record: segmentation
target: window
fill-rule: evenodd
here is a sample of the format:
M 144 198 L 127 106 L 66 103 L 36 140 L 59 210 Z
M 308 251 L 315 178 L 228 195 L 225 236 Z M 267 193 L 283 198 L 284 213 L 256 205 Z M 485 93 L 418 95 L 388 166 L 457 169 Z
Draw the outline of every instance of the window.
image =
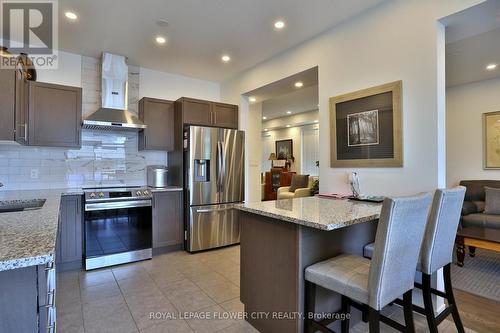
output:
M 318 125 L 310 125 L 302 128 L 301 144 L 302 148 L 302 161 L 301 174 L 308 174 L 312 176 L 318 176 L 319 172 L 319 169 L 316 165 L 316 163 L 319 159 L 319 129 Z
M 271 167 L 271 161 L 268 160 L 270 153 L 274 152 L 274 143 L 273 139 L 271 135 L 267 133 L 266 133 L 262 135 L 262 151 L 261 168 L 261 172 L 266 173 L 264 172 L 270 171 Z

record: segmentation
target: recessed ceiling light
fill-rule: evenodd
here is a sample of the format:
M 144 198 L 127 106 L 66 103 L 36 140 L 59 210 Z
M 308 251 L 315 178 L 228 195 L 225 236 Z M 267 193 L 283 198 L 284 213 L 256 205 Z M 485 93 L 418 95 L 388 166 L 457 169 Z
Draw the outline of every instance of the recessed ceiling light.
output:
M 265 116 L 263 116 L 262 119 L 265 120 L 268 118 Z
M 284 28 L 285 26 L 285 22 L 281 20 L 279 20 L 275 22 L 274 25 L 274 26 L 276 29 L 280 29 L 280 30 Z
M 163 19 L 158 19 L 156 22 L 157 25 L 161 27 L 168 27 L 169 23 L 167 19 L 161 18 Z
M 76 20 L 78 18 L 77 14 L 71 11 L 66 11 L 65 13 L 65 17 L 71 20 Z
M 296 83 L 294 84 L 296 88 L 300 88 L 303 87 L 303 82 L 299 81 L 298 82 L 294 82 Z
M 266 129 L 265 127 L 264 131 L 268 131 L 267 127 Z
M 493 63 L 492 64 L 488 64 L 486 67 L 487 70 L 492 70 L 496 69 L 498 65 Z
M 252 102 L 256 102 L 256 98 L 254 97 L 249 97 L 249 101 Z
M 291 114 L 293 112 L 289 111 L 286 111 L 287 114 Z
M 318 120 L 314 120 L 314 123 L 318 123 L 320 121 Z
M 291 127 L 291 125 L 286 125 L 287 128 Z
M 166 43 L 166 38 L 162 36 L 157 36 L 156 38 L 156 42 L 161 45 Z
M 229 55 L 223 55 L 221 58 L 222 61 L 227 63 L 227 61 L 228 63 L 231 59 Z

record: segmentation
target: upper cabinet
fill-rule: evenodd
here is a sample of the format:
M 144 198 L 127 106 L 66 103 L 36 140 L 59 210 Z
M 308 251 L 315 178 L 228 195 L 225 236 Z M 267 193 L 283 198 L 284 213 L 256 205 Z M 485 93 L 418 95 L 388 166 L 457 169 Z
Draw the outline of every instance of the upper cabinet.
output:
M 213 123 L 216 127 L 231 128 L 238 129 L 238 106 L 229 104 L 217 103 L 212 103 Z
M 14 128 L 15 122 L 14 118 L 15 98 L 15 69 L 3 68 L 0 71 L 0 140 L 7 140 L 14 141 Z M 2 58 L 0 56 L 0 61 Z
M 231 128 L 238 129 L 238 106 L 189 98 L 183 97 L 176 101 L 176 111 L 182 118 L 182 123 L 191 125 L 208 126 L 226 128 Z
M 158 150 L 171 151 L 174 147 L 174 102 L 172 101 L 163 100 L 144 97 L 139 102 L 139 119 L 147 125 L 147 128 L 139 132 L 139 150 Z
M 65 147 L 79 148 L 81 145 L 81 130 L 82 118 L 81 107 L 82 103 L 81 98 L 82 95 L 81 88 L 58 85 L 33 81 L 26 81 L 24 89 L 24 106 L 19 110 L 22 116 L 16 118 L 16 140 L 20 141 L 25 144 L 36 146 Z

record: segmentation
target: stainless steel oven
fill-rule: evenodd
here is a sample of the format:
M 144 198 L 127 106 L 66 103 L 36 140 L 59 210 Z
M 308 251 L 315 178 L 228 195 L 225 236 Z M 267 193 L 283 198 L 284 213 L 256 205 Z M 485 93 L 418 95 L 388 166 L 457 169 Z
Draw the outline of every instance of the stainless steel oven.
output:
M 152 258 L 152 196 L 148 188 L 121 188 L 85 189 L 84 237 L 85 267 L 88 270 L 131 262 Z

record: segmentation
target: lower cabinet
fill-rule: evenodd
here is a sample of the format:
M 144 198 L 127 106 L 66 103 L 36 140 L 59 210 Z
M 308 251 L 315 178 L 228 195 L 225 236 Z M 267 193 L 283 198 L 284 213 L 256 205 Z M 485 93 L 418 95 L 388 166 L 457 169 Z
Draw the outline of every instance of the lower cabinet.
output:
M 55 332 L 56 322 L 56 306 L 55 302 L 56 286 L 56 275 L 54 262 L 47 263 L 49 264 L 21 268 L 0 272 L 0 332 L 32 333 L 34 332 L 47 333 L 51 333 Z
M 183 210 L 182 191 L 161 191 L 159 192 L 153 192 L 153 248 L 157 249 L 163 247 L 178 246 L 183 244 Z
M 78 195 L 61 196 L 60 220 L 59 223 L 58 237 L 56 245 L 56 261 L 60 266 L 61 269 L 74 269 L 82 267 L 83 245 L 83 229 L 82 200 L 82 196 Z

